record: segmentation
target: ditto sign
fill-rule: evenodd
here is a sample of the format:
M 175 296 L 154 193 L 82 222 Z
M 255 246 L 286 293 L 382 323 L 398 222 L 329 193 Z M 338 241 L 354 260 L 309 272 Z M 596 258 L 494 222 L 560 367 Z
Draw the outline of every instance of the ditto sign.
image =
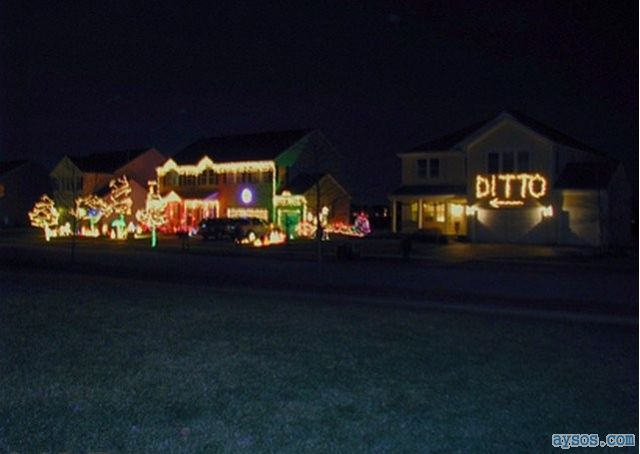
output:
M 506 173 L 504 174 L 476 175 L 475 194 L 477 200 L 490 199 L 489 203 L 493 208 L 523 206 L 526 199 L 539 199 L 547 194 L 547 180 L 538 173 L 533 174 L 523 173 Z

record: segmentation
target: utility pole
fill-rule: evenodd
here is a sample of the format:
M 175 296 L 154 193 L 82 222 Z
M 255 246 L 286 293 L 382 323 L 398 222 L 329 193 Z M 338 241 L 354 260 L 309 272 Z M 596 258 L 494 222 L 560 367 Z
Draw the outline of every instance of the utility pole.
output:
M 72 198 L 71 205 L 72 207 L 70 211 L 72 215 L 72 229 L 71 252 L 71 263 L 75 265 L 76 234 L 77 226 L 77 213 L 75 213 L 75 204 L 77 188 L 76 185 L 76 177 L 75 166 L 72 169 Z
M 321 271 L 322 265 L 322 233 L 321 218 L 320 214 L 321 210 L 320 203 L 320 178 L 318 149 L 317 145 L 314 140 L 312 144 L 314 156 L 314 163 L 316 178 L 315 187 L 316 185 L 316 233 L 317 255 L 317 260 L 318 270 Z

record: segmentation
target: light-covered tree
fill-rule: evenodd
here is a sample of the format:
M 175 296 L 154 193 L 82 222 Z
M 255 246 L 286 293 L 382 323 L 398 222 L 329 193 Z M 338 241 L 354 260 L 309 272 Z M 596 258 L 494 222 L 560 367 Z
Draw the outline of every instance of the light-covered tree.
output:
M 147 197 L 146 205 L 145 209 L 139 210 L 136 213 L 136 219 L 141 223 L 149 228 L 151 232 L 151 247 L 155 248 L 157 244 L 157 228 L 163 225 L 167 222 L 165 215 L 166 201 L 158 194 L 154 184 L 150 184 L 149 191 Z
M 44 194 L 34 205 L 32 209 L 28 214 L 32 225 L 36 227 L 41 228 L 44 230 L 46 241 L 50 241 L 51 236 L 56 232 L 52 229 L 58 226 L 59 218 L 59 212 L 55 207 L 55 203 L 48 195 Z
M 108 216 L 111 212 L 111 208 L 110 204 L 102 198 L 94 194 L 77 197 L 75 203 L 75 208 L 72 213 L 77 220 L 89 220 L 90 224 L 90 236 L 99 236 L 99 231 L 95 226 L 103 216 Z
M 126 222 L 124 218 L 125 215 L 130 215 L 133 202 L 131 196 L 132 190 L 128 181 L 127 177 L 123 175 L 122 177 L 111 180 L 109 184 L 110 191 L 108 203 L 111 211 L 119 216 L 119 218 L 113 221 L 112 226 L 115 231 L 115 235 L 112 230 L 113 237 L 120 239 L 125 239 L 127 235 Z

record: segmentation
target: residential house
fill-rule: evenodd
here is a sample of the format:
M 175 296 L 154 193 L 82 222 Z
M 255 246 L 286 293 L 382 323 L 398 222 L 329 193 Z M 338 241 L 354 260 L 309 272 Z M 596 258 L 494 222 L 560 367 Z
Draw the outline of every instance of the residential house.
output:
M 50 191 L 50 183 L 47 170 L 39 164 L 28 160 L 16 160 L 12 161 L 0 161 L 0 227 L 19 226 L 27 226 L 30 222 L 27 214 L 31 209 L 40 196 Z
M 466 236 L 472 241 L 588 245 L 625 244 L 630 240 L 630 189 L 622 166 L 609 156 L 523 114 L 516 112 L 504 112 L 495 117 L 423 144 L 398 155 L 402 162 L 401 186 L 390 195 L 392 206 L 392 229 L 398 232 L 425 230 L 441 235 Z
M 133 200 L 132 217 L 138 209 L 145 208 L 147 194 L 148 182 L 155 179 L 155 169 L 165 161 L 166 157 L 156 149 L 147 147 L 137 149 L 97 153 L 81 156 L 64 156 L 50 173 L 55 203 L 63 210 L 63 216 L 68 216 L 68 210 L 74 208 L 74 200 L 79 196 L 94 194 L 103 196 L 107 194 L 110 181 L 117 177 L 126 176 L 132 189 L 131 196 Z
M 310 207 L 315 210 L 315 199 L 309 196 L 309 184 L 302 184 L 303 180 L 320 183 L 321 204 L 328 207 L 330 220 L 347 222 L 349 209 L 344 209 L 350 198 L 347 192 L 337 181 L 344 168 L 342 157 L 319 130 L 288 130 L 200 139 L 176 154 L 157 169 L 158 190 L 167 203 L 170 228 L 174 230 L 196 229 L 200 219 L 212 217 L 257 217 L 271 222 L 295 224 L 301 220 Z

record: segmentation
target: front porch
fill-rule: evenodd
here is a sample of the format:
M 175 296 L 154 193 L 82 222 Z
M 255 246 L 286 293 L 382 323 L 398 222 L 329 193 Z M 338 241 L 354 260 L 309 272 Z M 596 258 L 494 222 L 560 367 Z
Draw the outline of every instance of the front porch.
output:
M 429 231 L 438 235 L 453 236 L 464 236 L 468 234 L 468 228 L 466 211 L 467 203 L 466 196 L 452 194 L 433 196 L 428 195 L 417 196 L 392 197 L 392 232 L 411 233 L 418 231 Z

